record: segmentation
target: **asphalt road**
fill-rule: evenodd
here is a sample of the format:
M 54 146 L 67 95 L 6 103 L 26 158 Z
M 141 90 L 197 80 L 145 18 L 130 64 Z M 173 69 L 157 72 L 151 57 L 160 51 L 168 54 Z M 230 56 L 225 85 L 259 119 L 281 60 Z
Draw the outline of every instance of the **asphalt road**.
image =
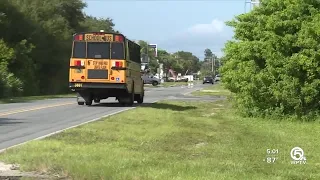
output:
M 103 101 L 99 104 L 94 104 L 91 106 L 78 106 L 75 98 L 61 98 L 59 99 L 52 99 L 28 102 L 24 103 L 0 104 L 0 150 L 37 138 L 47 135 L 66 128 L 78 125 L 82 123 L 131 108 L 129 107 L 120 107 L 114 97 Z M 144 104 L 147 106 L 152 103 L 159 100 L 180 96 L 201 88 L 208 85 L 197 84 L 193 88 L 181 87 L 159 88 L 147 88 L 146 90 Z

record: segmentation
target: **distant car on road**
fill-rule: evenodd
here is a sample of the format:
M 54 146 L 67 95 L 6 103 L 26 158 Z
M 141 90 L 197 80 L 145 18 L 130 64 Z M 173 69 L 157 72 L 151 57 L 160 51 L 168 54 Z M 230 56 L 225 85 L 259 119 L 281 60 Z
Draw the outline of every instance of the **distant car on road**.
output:
M 214 80 L 216 81 L 214 82 L 220 81 L 220 77 L 221 79 L 220 74 L 218 74 L 216 75 Z
M 203 82 L 203 84 L 208 83 L 214 84 L 214 80 L 213 77 L 207 76 L 208 77 L 204 77 Z
M 144 83 L 145 84 L 153 84 L 151 85 L 156 86 L 161 83 L 161 80 L 156 77 L 152 75 L 143 75 L 141 76 Z

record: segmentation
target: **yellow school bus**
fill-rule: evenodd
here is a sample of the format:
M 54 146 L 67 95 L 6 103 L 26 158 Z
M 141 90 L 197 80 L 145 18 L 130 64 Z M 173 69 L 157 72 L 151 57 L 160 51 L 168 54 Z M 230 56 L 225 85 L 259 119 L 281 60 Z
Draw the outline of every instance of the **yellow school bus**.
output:
M 92 105 L 93 101 L 100 104 L 100 100 L 114 97 L 123 105 L 132 105 L 136 100 L 138 104 L 143 103 L 144 95 L 144 85 L 140 73 L 141 66 L 140 51 L 140 46 L 134 42 L 129 40 L 123 34 L 100 32 L 81 32 L 83 33 L 78 33 L 73 36 L 72 52 L 70 60 L 69 79 L 69 88 L 73 91 L 77 92 L 77 101 L 78 105 Z

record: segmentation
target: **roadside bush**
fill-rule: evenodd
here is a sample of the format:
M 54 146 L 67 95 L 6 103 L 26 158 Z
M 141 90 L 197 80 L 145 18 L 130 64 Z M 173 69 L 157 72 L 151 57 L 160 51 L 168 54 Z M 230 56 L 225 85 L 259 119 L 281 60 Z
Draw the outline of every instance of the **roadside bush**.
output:
M 246 116 L 256 116 L 293 117 L 299 119 L 311 119 L 319 113 L 320 105 L 320 70 L 319 66 L 320 56 L 320 2 L 311 0 L 285 0 L 281 1 L 275 0 L 270 0 L 266 1 L 261 1 L 261 5 L 247 14 L 243 14 L 238 16 L 227 24 L 235 29 L 235 33 L 234 40 L 228 42 L 225 47 L 224 66 L 220 69 L 226 88 L 235 93 L 234 102 L 239 111 Z

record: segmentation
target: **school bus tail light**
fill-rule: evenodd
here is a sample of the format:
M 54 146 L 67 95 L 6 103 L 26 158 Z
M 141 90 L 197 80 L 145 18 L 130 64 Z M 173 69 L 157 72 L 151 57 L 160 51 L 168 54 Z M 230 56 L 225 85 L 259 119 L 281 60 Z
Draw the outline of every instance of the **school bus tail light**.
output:
M 74 40 L 78 41 L 82 41 L 83 39 L 83 35 L 81 34 L 76 35 L 74 36 Z
M 124 41 L 123 36 L 117 35 L 115 35 L 115 41 L 119 42 L 123 42 Z
M 74 62 L 74 66 L 84 66 L 84 60 L 75 60 Z
M 119 61 L 115 61 L 114 63 L 113 61 L 113 67 L 123 67 L 123 62 Z
M 116 67 L 123 67 L 123 62 L 117 61 L 116 63 Z

